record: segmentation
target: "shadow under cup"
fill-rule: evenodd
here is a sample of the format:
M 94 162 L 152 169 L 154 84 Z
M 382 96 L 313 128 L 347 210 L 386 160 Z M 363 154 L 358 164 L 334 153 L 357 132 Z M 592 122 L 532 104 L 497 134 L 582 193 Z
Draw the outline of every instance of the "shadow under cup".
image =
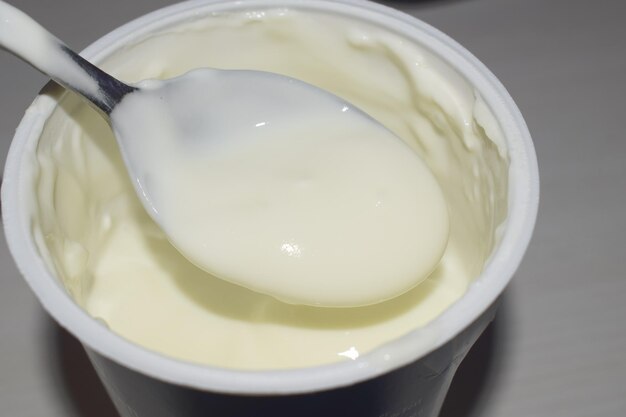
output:
M 462 138 L 456 146 L 469 154 L 476 145 L 490 157 L 464 168 L 462 161 L 431 167 L 438 178 L 449 175 L 455 185 L 444 191 L 448 199 L 456 202 L 451 211 L 452 228 L 483 231 L 464 251 L 465 263 L 473 265 L 475 278 L 462 297 L 431 322 L 392 340 L 353 361 L 283 370 L 249 371 L 203 366 L 160 355 L 120 337 L 91 317 L 79 306 L 89 284 L 73 282 L 58 271 L 62 261 L 51 252 L 49 234 L 37 228 L 41 214 L 59 212 L 76 210 L 83 196 L 79 187 L 72 191 L 73 201 L 58 202 L 56 196 L 64 166 L 53 166 L 54 177 L 40 175 L 48 161 L 37 156 L 37 147 L 50 146 L 54 153 L 56 142 L 42 139 L 63 128 L 65 113 L 76 99 L 49 85 L 27 112 L 16 133 L 6 165 L 2 196 L 5 230 L 11 253 L 28 284 L 50 315 L 82 343 L 119 412 L 124 417 L 273 415 L 278 416 L 436 416 L 458 365 L 493 317 L 501 294 L 519 264 L 530 239 L 537 212 L 539 185 L 534 148 L 521 114 L 502 85 L 477 59 L 455 42 L 419 20 L 377 4 L 353 0 L 335 1 L 305 0 L 224 2 L 199 0 L 182 3 L 151 13 L 110 33 L 84 51 L 84 56 L 110 70 L 126 63 L 118 58 L 127 46 L 179 24 L 220 12 L 284 7 L 346 18 L 388 31 L 421 48 L 431 64 L 479 104 L 472 119 L 490 117 L 493 127 L 475 126 L 471 134 L 494 140 L 482 145 L 469 140 L 439 117 L 441 111 L 435 99 L 428 101 L 419 111 L 440 134 Z M 482 186 L 495 197 L 486 207 L 458 204 L 478 188 L 476 200 L 485 194 L 472 182 L 474 177 L 487 178 Z M 347 99 L 360 106 L 358 95 L 347 94 Z M 454 232 L 452 239 L 460 240 L 468 233 Z M 416 146 L 416 150 L 422 154 L 434 151 Z M 72 152 L 72 145 L 66 150 L 59 146 L 56 152 Z M 52 224 L 51 228 L 73 226 Z

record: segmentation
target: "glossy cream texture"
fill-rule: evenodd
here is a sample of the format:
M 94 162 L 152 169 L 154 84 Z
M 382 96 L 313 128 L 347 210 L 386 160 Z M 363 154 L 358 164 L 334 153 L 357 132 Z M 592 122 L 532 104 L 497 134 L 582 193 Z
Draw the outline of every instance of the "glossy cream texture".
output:
M 397 134 L 423 158 L 441 185 L 449 211 L 450 236 L 443 258 L 434 272 L 421 284 L 399 297 L 368 307 L 341 309 L 294 306 L 209 276 L 179 254 L 145 212 L 130 183 L 108 125 L 70 93 L 60 97 L 60 105 L 45 125 L 33 163 L 38 210 L 33 219 L 33 229 L 42 253 L 74 299 L 93 316 L 105 322 L 115 332 L 150 349 L 189 361 L 241 369 L 259 369 L 300 367 L 353 359 L 431 321 L 461 296 L 482 269 L 497 240 L 497 228 L 506 218 L 508 162 L 500 130 L 488 107 L 465 80 L 424 48 L 377 27 L 336 17 L 292 11 L 275 11 L 228 14 L 205 18 L 157 33 L 119 51 L 106 60 L 104 67 L 126 81 L 177 76 L 194 67 L 251 68 L 291 75 L 333 92 L 360 107 Z
M 177 249 L 194 264 L 217 277 L 292 304 L 332 307 L 354 307 L 374 304 L 398 296 L 422 282 L 439 263 L 448 239 L 448 211 L 440 186 L 421 158 L 398 137 L 349 103 L 311 85 L 277 74 L 255 71 L 225 71 L 202 68 L 168 80 L 150 80 L 140 83 L 140 90 L 127 95 L 111 114 L 111 123 L 137 191 L 149 213 Z

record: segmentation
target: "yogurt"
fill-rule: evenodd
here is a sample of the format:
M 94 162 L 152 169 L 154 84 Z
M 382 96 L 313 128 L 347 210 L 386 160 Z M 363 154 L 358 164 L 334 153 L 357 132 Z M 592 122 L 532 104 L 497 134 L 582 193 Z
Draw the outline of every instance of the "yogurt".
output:
M 291 10 L 260 10 L 253 13 L 224 13 L 182 24 L 150 36 L 108 57 L 104 67 L 126 81 L 177 76 L 197 67 L 248 68 L 276 72 L 298 78 L 335 93 L 360 107 L 395 133 L 425 161 L 443 191 L 449 215 L 449 239 L 440 263 L 424 282 L 402 295 L 371 306 L 352 308 L 318 308 L 288 304 L 211 276 L 180 255 L 143 209 L 134 192 L 108 126 L 92 110 L 67 93 L 45 126 L 33 165 L 38 212 L 33 214 L 33 228 L 42 254 L 78 304 L 118 334 L 148 348 L 184 360 L 237 369 L 275 369 L 317 365 L 342 360 L 352 360 L 434 319 L 459 298 L 482 269 L 498 237 L 498 227 L 506 218 L 507 155 L 496 120 L 471 85 L 423 47 L 373 25 L 334 16 Z
M 199 69 L 170 80 L 142 82 L 140 90 L 126 96 L 111 114 L 112 127 L 122 142 L 122 150 L 149 213 L 165 231 L 170 241 L 191 261 L 213 275 L 293 304 L 345 307 L 373 304 L 398 296 L 423 281 L 439 262 L 448 239 L 448 213 L 441 189 L 422 159 L 399 138 L 345 101 L 299 81 L 264 72 Z

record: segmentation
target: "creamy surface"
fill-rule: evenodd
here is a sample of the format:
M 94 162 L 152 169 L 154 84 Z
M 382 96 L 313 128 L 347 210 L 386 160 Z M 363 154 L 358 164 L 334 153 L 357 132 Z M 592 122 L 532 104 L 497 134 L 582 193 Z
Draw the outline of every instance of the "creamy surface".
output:
M 199 69 L 173 79 L 140 83 L 140 90 L 127 95 L 111 114 L 111 122 L 139 193 L 147 203 L 147 209 L 172 242 L 190 261 L 215 276 L 294 304 L 340 307 L 369 305 L 398 296 L 423 281 L 438 264 L 448 239 L 448 212 L 440 186 L 420 157 L 397 136 L 342 99 L 295 79 L 257 71 L 227 71 Z
M 33 227 L 41 252 L 78 304 L 117 333 L 152 350 L 189 361 L 242 369 L 290 368 L 350 360 L 431 321 L 459 298 L 483 267 L 497 239 L 497 229 L 506 216 L 508 162 L 500 130 L 490 111 L 470 84 L 425 49 L 377 27 L 336 17 L 281 10 L 250 13 L 220 14 L 168 29 L 125 48 L 107 59 L 104 67 L 127 81 L 174 77 L 196 67 L 249 68 L 281 73 L 298 78 L 335 93 L 365 110 L 404 140 L 424 160 L 439 182 L 449 211 L 449 240 L 440 263 L 424 282 L 404 294 L 376 305 L 354 308 L 320 308 L 288 304 L 219 279 L 194 266 L 175 249 L 145 211 L 134 192 L 107 124 L 93 111 L 68 93 L 46 124 L 33 162 L 38 209 L 33 218 Z

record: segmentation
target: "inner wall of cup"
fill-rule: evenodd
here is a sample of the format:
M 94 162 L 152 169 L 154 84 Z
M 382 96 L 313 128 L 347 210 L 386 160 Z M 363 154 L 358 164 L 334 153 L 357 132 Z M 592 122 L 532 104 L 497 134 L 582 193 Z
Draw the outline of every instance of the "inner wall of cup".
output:
M 401 137 L 425 160 L 440 182 L 448 202 L 451 225 L 450 241 L 442 262 L 424 284 L 396 300 L 353 313 L 337 312 L 329 319 L 327 310 L 322 318 L 309 311 L 304 319 L 305 326 L 354 327 L 371 331 L 372 326 L 394 328 L 394 333 L 385 333 L 385 339 L 373 343 L 372 348 L 410 331 L 410 327 L 397 326 L 397 316 L 421 301 L 427 314 L 419 314 L 412 326 L 422 326 L 434 318 L 464 293 L 468 286 L 480 273 L 497 243 L 498 229 L 506 219 L 508 187 L 508 159 L 500 127 L 480 96 L 466 79 L 443 60 L 414 42 L 399 37 L 390 29 L 355 20 L 349 24 L 339 18 L 321 13 L 290 22 L 282 9 L 278 14 L 269 10 L 242 22 L 240 15 L 215 17 L 221 19 L 218 31 L 204 18 L 158 31 L 113 52 L 100 64 L 108 71 L 128 82 L 149 78 L 169 78 L 199 67 L 264 69 L 298 78 L 333 92 L 362 108 Z M 127 228 L 140 228 L 147 241 L 165 241 L 162 233 L 144 212 L 134 193 L 108 124 L 73 94 L 59 94 L 57 107 L 46 122 L 37 147 L 33 188 L 37 207 L 33 220 L 33 229 L 42 256 L 76 303 L 89 311 L 89 298 L 97 279 L 100 254 L 116 242 L 111 229 L 122 221 Z M 428 304 L 429 293 L 446 291 L 447 303 Z M 326 363 L 323 359 L 309 363 L 296 358 L 287 367 Z M 245 299 L 252 295 L 228 288 L 229 295 Z M 271 22 L 271 30 L 265 30 L 262 22 Z M 140 269 L 118 273 L 141 274 Z M 268 364 L 262 368 L 282 367 Z

